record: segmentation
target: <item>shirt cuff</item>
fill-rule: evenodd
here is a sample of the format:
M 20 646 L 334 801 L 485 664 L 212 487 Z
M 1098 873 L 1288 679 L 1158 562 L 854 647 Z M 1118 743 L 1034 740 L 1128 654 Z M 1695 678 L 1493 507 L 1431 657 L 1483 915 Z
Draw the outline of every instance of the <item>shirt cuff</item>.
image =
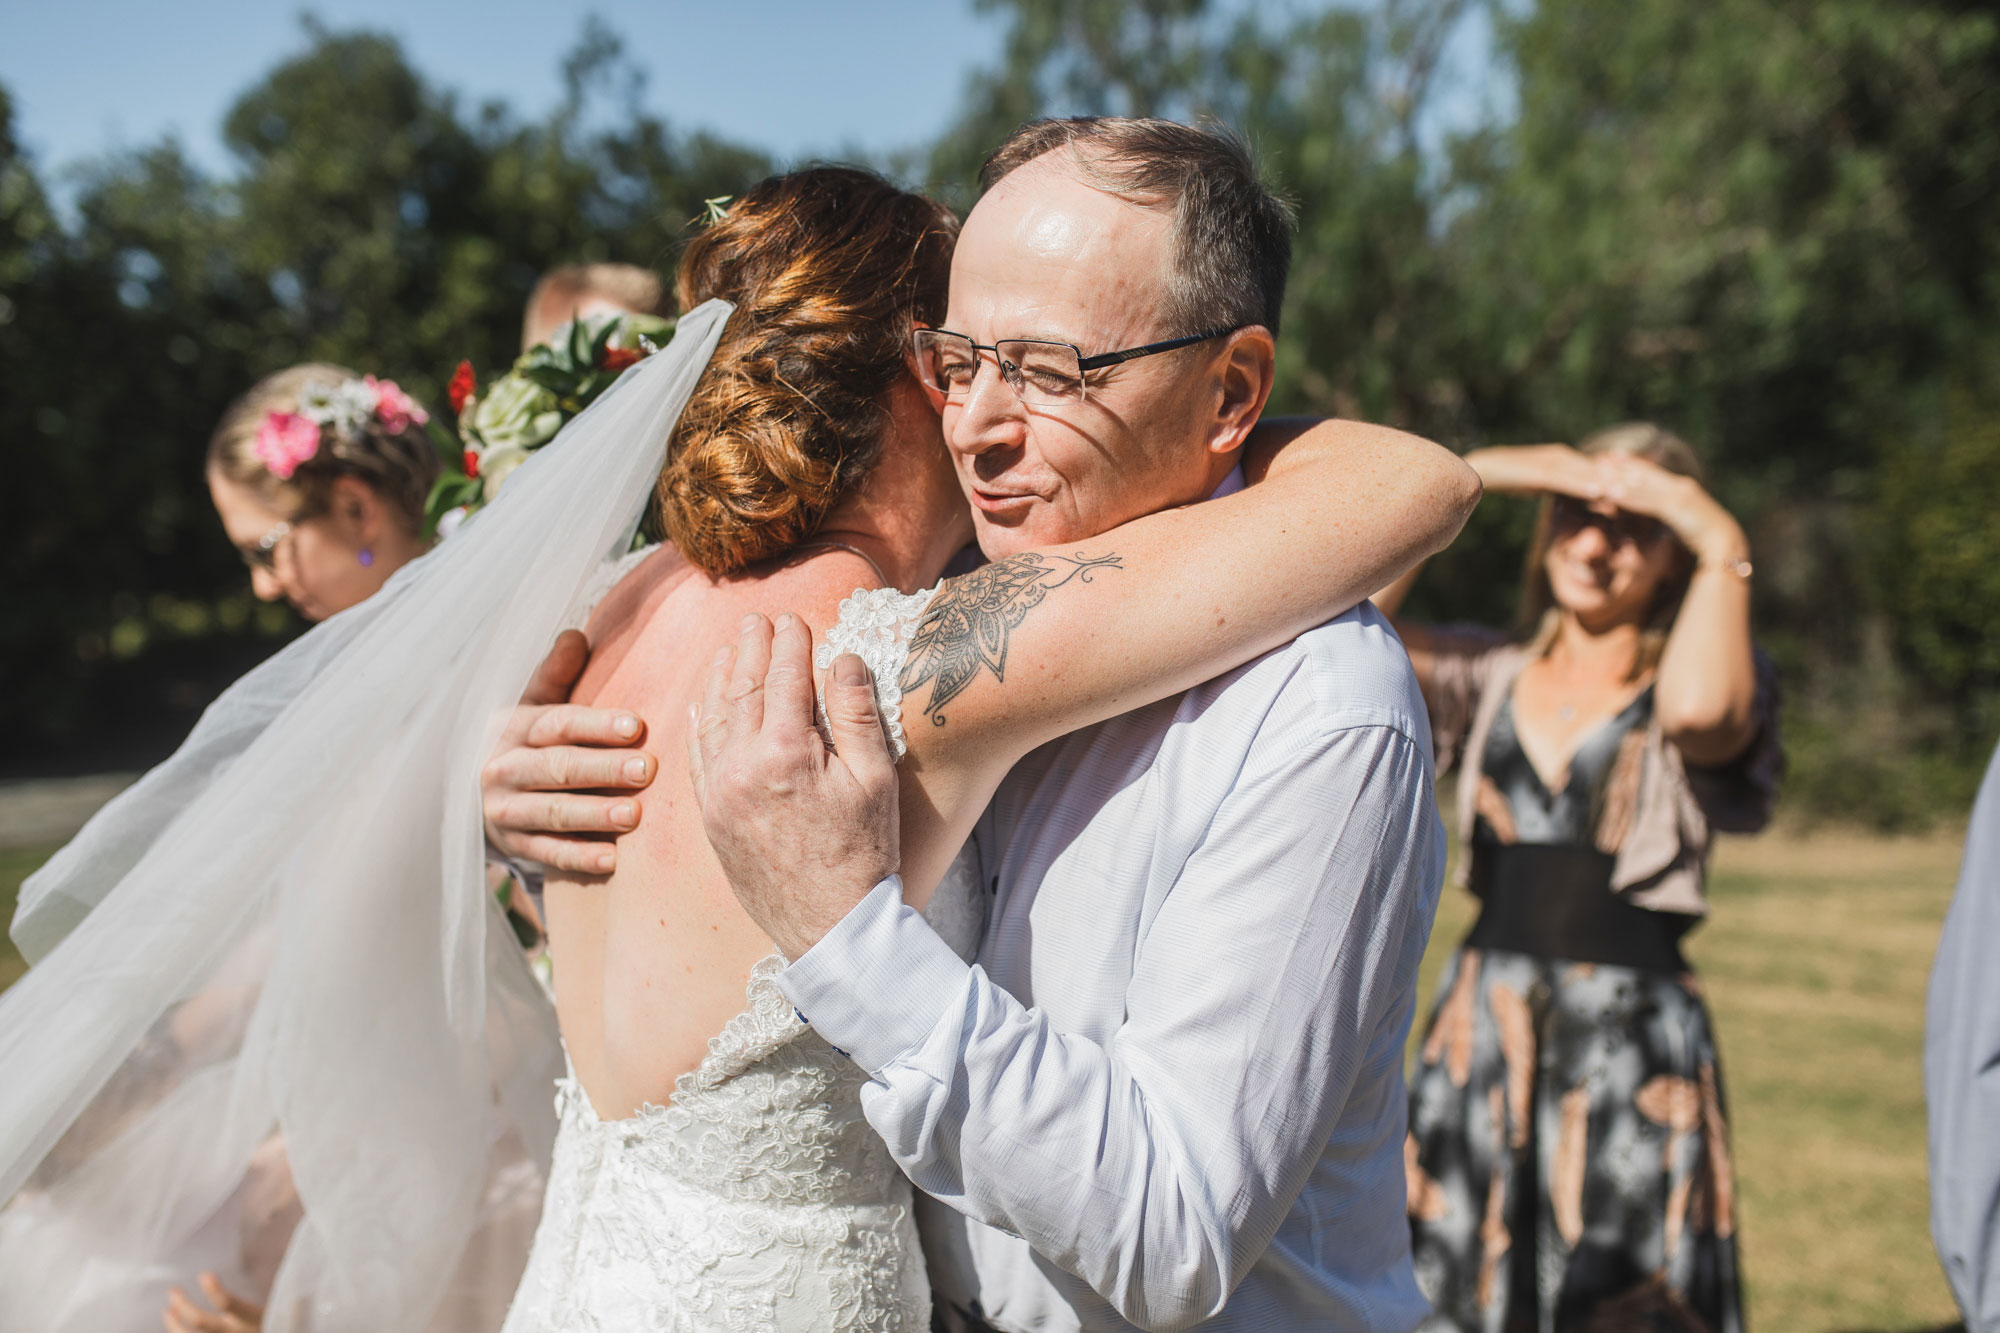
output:
M 815 945 L 781 972 L 776 982 L 804 1020 L 869 1073 L 874 1075 L 925 1040 L 942 1017 L 950 997 L 962 988 L 969 968 L 916 911 L 903 902 L 900 875 L 883 880 Z

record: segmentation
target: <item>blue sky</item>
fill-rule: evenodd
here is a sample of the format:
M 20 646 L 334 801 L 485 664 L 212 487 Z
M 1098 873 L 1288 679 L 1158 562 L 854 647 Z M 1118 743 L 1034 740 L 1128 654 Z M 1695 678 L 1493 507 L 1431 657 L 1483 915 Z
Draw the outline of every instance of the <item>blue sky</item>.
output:
M 0 78 L 15 98 L 17 131 L 45 170 L 173 133 L 204 167 L 227 169 L 218 127 L 231 100 L 275 63 L 304 46 L 300 15 L 308 9 L 333 30 L 365 28 L 392 33 L 426 76 L 474 101 L 500 97 L 531 117 L 561 98 L 559 63 L 593 12 L 605 19 L 650 76 L 645 103 L 679 129 L 706 127 L 788 157 L 835 153 L 848 145 L 880 150 L 909 146 L 933 137 L 953 118 L 968 73 L 996 61 L 1005 31 L 1000 21 L 976 15 L 964 0 L 869 0 L 866 4 L 795 0 L 596 0 L 588 5 L 511 0 L 325 0 L 306 7 L 235 0 L 0 0 Z
M 473 102 L 499 98 L 529 118 L 546 111 L 561 97 L 559 63 L 594 13 L 625 39 L 628 54 L 650 74 L 644 103 L 680 131 L 703 127 L 793 160 L 856 148 L 880 152 L 923 144 L 945 128 L 961 105 L 967 76 L 998 61 L 1005 20 L 974 13 L 970 0 L 591 0 L 590 4 L 543 0 L 322 0 L 308 6 L 236 0 L 0 0 L 0 79 L 15 98 L 16 130 L 61 198 L 65 166 L 173 134 L 199 164 L 221 175 L 231 166 L 218 134 L 225 111 L 240 92 L 307 41 L 299 20 L 308 9 L 330 28 L 387 31 L 428 78 Z M 1423 138 L 1434 148 L 1439 130 L 1476 119 L 1496 91 L 1483 76 L 1491 34 L 1482 14 L 1463 26 L 1440 73 L 1441 96 Z M 1315 8 L 1325 0 L 1220 0 L 1223 10 L 1257 9 L 1273 19 Z

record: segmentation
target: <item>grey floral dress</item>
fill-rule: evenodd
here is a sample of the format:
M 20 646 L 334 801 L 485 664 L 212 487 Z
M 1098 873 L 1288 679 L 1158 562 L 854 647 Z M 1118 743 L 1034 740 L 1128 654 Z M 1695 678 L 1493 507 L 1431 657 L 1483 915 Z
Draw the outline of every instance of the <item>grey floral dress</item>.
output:
M 1549 790 L 1520 747 L 1510 697 L 1499 702 L 1464 781 L 1474 782 L 1470 885 L 1484 900 L 1481 923 L 1447 966 L 1412 1081 L 1406 1161 L 1417 1278 L 1436 1309 L 1427 1330 L 1498 1333 L 1520 1330 L 1706 1330 L 1741 1333 L 1734 1188 L 1721 1076 L 1710 1021 L 1696 980 L 1679 956 L 1678 939 L 1699 917 L 1637 907 L 1610 889 L 1616 835 L 1631 824 L 1653 710 L 1651 688 L 1584 739 L 1559 790 Z

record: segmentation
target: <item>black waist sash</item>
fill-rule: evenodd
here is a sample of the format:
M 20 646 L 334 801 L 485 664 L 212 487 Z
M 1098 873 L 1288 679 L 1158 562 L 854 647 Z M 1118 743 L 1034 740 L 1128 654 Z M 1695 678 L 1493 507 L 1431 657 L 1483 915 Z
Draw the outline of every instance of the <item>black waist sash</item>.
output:
M 1678 943 L 1697 919 L 1686 914 L 1657 912 L 1637 907 L 1610 889 L 1613 858 L 1592 848 L 1556 845 L 1507 845 L 1481 839 L 1474 842 L 1470 871 L 1471 889 L 1482 901 L 1482 910 L 1465 942 L 1467 947 L 1514 952 L 1548 958 L 1677 973 L 1690 971 Z

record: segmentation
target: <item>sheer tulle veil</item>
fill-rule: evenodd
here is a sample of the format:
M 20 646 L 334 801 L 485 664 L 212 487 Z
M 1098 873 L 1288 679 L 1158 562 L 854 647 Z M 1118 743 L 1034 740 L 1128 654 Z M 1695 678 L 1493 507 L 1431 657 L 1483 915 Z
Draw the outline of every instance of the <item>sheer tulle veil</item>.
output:
M 477 775 L 508 710 L 605 561 L 627 550 L 679 416 L 731 310 L 713 301 L 683 316 L 670 346 L 638 365 L 513 476 L 498 499 L 442 546 L 400 571 L 376 597 L 318 626 L 222 695 L 176 754 L 105 809 L 25 887 L 12 932 L 33 967 L 0 1001 L 0 1312 L 3 1333 L 158 1329 L 165 1288 L 208 1266 L 237 1283 L 258 1283 L 257 1228 L 290 1207 L 303 1212 L 273 1279 L 267 1329 L 364 1332 L 479 1326 L 494 1272 L 519 1271 L 554 1131 L 551 1082 L 562 1070 L 553 1018 L 485 887 Z

